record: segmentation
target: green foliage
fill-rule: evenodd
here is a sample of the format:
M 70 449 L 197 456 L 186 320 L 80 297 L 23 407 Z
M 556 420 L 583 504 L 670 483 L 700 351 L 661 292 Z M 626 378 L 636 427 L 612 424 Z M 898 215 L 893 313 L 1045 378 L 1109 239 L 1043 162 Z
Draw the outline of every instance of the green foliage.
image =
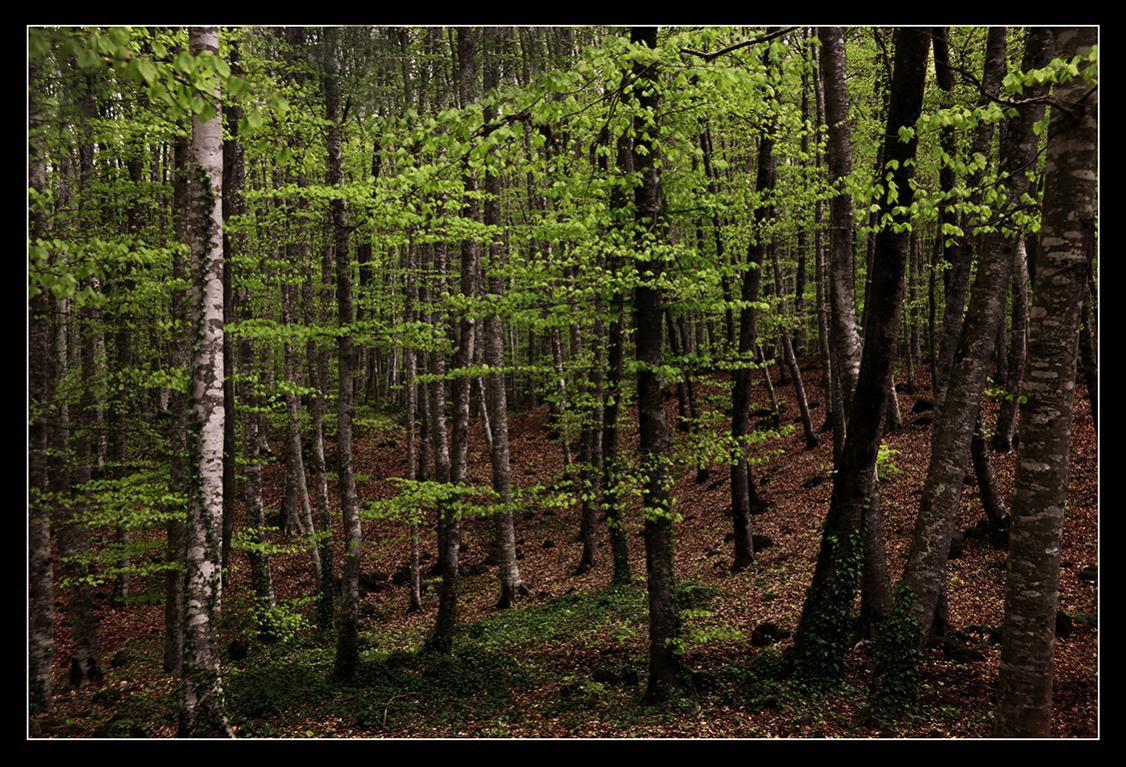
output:
M 1014 397 L 1013 393 L 1003 386 L 998 386 L 994 383 L 992 378 L 988 377 L 986 386 L 982 394 L 991 399 L 1000 401 L 1001 400 L 1014 401 L 1018 404 L 1023 404 L 1027 402 L 1027 395 L 1021 394 Z
M 516 648 L 532 644 L 544 643 L 557 646 L 573 646 L 594 635 L 609 632 L 620 640 L 644 635 L 647 614 L 644 591 L 625 587 L 614 587 L 597 594 L 585 595 L 572 594 L 556 598 L 542 604 L 532 605 L 517 611 L 504 611 L 467 626 L 463 630 L 468 639 L 490 649 Z
M 250 616 L 253 626 L 254 635 L 262 638 L 266 641 L 276 642 L 283 645 L 294 642 L 313 626 L 302 609 L 315 601 L 318 597 L 308 596 L 270 605 L 268 600 L 255 599 L 251 607 Z
M 880 482 L 886 482 L 895 474 L 902 470 L 895 464 L 895 457 L 901 454 L 901 451 L 891 448 L 882 440 L 878 448 L 876 465 L 877 475 Z
M 836 688 L 841 682 L 853 627 L 853 607 L 859 583 L 863 561 L 862 530 L 858 530 L 850 536 L 847 554 L 843 553 L 839 540 L 830 537 L 830 556 L 834 577 L 819 585 L 811 585 L 802 614 L 802 619 L 789 660 L 793 665 L 796 682 L 813 691 L 824 691 Z
M 875 669 L 870 700 L 870 712 L 878 718 L 897 718 L 909 712 L 915 705 L 918 688 L 922 641 L 921 628 L 912 611 L 913 595 L 909 587 L 901 583 L 897 588 L 892 609 L 880 628 L 875 647 Z

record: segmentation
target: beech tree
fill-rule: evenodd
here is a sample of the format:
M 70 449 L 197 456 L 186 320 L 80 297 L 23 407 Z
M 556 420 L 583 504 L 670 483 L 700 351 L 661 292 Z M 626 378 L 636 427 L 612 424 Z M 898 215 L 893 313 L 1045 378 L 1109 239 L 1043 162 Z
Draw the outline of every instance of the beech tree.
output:
M 1098 160 L 1098 99 L 1089 58 L 1098 39 L 1096 27 L 1051 29 L 1057 53 L 1072 69 L 1052 91 L 1052 113 L 1044 180 L 1045 190 L 1035 296 L 1030 314 L 1027 375 L 1023 387 L 1028 399 L 1021 408 L 1020 443 L 1006 585 L 1001 664 L 998 675 L 996 716 L 993 733 L 999 737 L 1048 737 L 1051 733 L 1054 647 L 1058 592 L 1060 537 L 1064 520 L 1079 326 L 1095 225 L 1095 183 Z
M 892 220 L 877 233 L 873 266 L 873 280 L 860 369 L 848 419 L 849 428 L 834 479 L 832 502 L 825 522 L 817 567 L 807 595 L 795 641 L 794 658 L 799 675 L 816 683 L 831 684 L 840 680 L 851 627 L 851 610 L 863 558 L 861 542 L 866 506 L 870 500 L 880 432 L 879 427 L 889 386 L 895 341 L 899 328 L 899 314 L 909 238 L 908 227 L 896 221 L 896 211 L 910 208 L 913 195 L 911 184 L 917 139 L 912 128 L 921 113 L 926 60 L 930 45 L 929 35 L 921 29 L 902 28 L 896 32 L 896 54 L 883 151 L 898 197 L 896 207 L 889 191 L 882 200 Z M 901 129 L 912 131 L 906 141 Z

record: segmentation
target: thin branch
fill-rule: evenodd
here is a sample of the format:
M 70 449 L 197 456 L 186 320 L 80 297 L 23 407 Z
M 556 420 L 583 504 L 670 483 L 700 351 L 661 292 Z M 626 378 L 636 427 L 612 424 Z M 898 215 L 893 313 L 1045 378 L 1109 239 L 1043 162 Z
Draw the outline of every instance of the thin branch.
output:
M 742 48 L 768 41 L 784 35 L 799 28 L 796 26 L 792 26 L 748 40 L 730 45 L 722 49 L 710 53 L 684 48 L 679 49 L 681 53 L 697 56 L 709 62 L 720 56 Z

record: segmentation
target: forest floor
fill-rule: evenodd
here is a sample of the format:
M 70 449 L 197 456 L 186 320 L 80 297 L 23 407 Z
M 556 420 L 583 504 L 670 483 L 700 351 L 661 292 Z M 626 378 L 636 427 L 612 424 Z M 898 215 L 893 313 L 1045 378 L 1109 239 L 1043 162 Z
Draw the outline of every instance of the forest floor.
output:
M 510 611 L 494 609 L 499 590 L 494 567 L 485 564 L 492 538 L 490 519 L 464 522 L 459 635 L 451 658 L 415 653 L 435 622 L 437 577 L 424 580 L 424 610 L 407 614 L 408 590 L 401 577 L 409 550 L 403 526 L 387 520 L 365 521 L 361 619 L 361 668 L 354 686 L 330 682 L 334 643 L 308 626 L 316 580 L 305 552 L 272 558 L 276 592 L 292 619 L 286 641 L 251 645 L 245 659 L 223 661 L 229 719 L 241 737 L 726 737 L 989 737 L 1000 648 L 994 631 L 1002 623 L 1006 552 L 992 547 L 987 537 L 963 537 L 960 555 L 949 561 L 949 613 L 958 641 L 925 650 L 918 710 L 897 723 L 874 724 L 864 717 L 872 645 L 862 640 L 850 653 L 845 684 L 834 694 L 808 695 L 779 674 L 813 569 L 831 491 L 832 433 L 823 433 L 819 447 L 806 451 L 789 384 L 777 386 L 792 432 L 753 449 L 768 460 L 754 469 L 770 508 L 751 520 L 760 545 L 751 569 L 731 573 L 729 468 L 713 465 L 708 480 L 697 485 L 695 467 L 681 466 L 673 491 L 682 520 L 675 527 L 676 571 L 684 612 L 685 664 L 692 669 L 696 694 L 662 706 L 644 706 L 647 643 L 644 551 L 637 508 L 630 510 L 631 587 L 608 589 L 611 573 L 605 526 L 600 525 L 598 565 L 585 575 L 573 575 L 581 552 L 578 509 L 528 509 L 516 515 L 519 567 L 531 594 Z M 176 678 L 161 670 L 163 613 L 161 580 L 155 576 L 137 587 L 152 599 L 120 608 L 109 606 L 108 586 L 98 590 L 99 641 L 108 678 L 99 686 L 65 689 L 68 632 L 62 595 L 56 620 L 56 709 L 29 722 L 32 737 L 171 737 L 177 725 Z M 1061 564 L 1053 736 L 1098 737 L 1098 482 L 1097 441 L 1084 388 L 1075 403 L 1071 474 Z M 931 412 L 911 413 L 916 401 L 931 393 L 898 394 L 906 427 L 885 437 L 889 451 L 881 493 L 888 562 L 894 584 L 907 554 L 930 453 Z M 514 484 L 556 483 L 562 475 L 561 445 L 548 437 L 546 409 L 512 413 L 510 423 Z M 362 430 L 355 449 L 361 503 L 395 495 L 395 485 L 382 477 L 405 476 L 405 451 L 402 432 L 387 427 Z M 248 566 L 243 553 L 235 552 L 223 607 L 224 650 L 233 639 L 250 636 Z M 469 472 L 474 483 L 488 484 L 490 462 L 480 426 L 473 427 Z M 976 485 L 967 480 L 957 530 L 975 527 L 984 515 Z M 267 466 L 264 483 L 266 508 L 277 509 L 283 490 L 283 465 Z M 1012 498 L 1014 455 L 990 454 L 1003 497 Z M 803 371 L 811 400 L 821 400 L 817 369 Z M 700 386 L 705 396 L 728 397 L 726 382 Z M 433 528 L 422 530 L 422 552 L 435 551 Z M 759 376 L 755 408 L 767 400 Z M 825 418 L 820 402 L 812 410 L 818 426 Z M 985 423 L 993 423 L 996 403 L 990 403 Z M 340 530 L 333 481 L 334 525 Z M 432 565 L 432 554 L 423 553 L 423 570 Z M 669 402 L 670 425 L 675 415 L 675 396 Z

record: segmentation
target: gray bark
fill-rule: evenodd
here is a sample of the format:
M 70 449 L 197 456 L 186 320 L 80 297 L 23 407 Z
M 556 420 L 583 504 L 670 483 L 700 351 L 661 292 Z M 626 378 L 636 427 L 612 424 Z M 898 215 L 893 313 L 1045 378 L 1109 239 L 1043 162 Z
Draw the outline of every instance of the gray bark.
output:
M 1008 380 L 1005 397 L 1001 404 L 992 442 L 992 448 L 1000 452 L 1008 452 L 1012 449 L 1015 432 L 1019 398 L 1021 394 L 1027 351 L 1028 313 L 1028 275 L 1025 243 L 1022 237 L 1013 251 L 1012 282 L 1012 325 L 1008 364 Z
M 354 350 L 351 335 L 346 332 L 338 335 L 337 346 L 339 370 L 337 448 L 340 505 L 343 519 L 344 551 L 342 574 L 342 596 L 334 670 L 336 679 L 349 680 L 354 677 L 359 658 L 358 638 L 359 580 L 361 561 L 361 528 L 352 463 L 353 382 Z M 335 187 L 343 186 L 343 124 L 341 116 L 337 29 L 329 26 L 325 31 L 326 54 L 324 65 L 324 88 L 327 120 L 328 184 Z M 353 310 L 349 232 L 346 207 L 344 199 L 333 199 L 330 204 L 334 245 L 338 327 L 345 328 L 353 322 Z
M 224 378 L 223 338 L 222 127 L 218 113 L 209 120 L 192 119 L 191 167 L 193 176 L 191 238 L 194 278 L 193 296 L 197 319 L 192 381 L 191 468 L 186 573 L 186 604 L 179 730 L 182 736 L 231 736 L 231 730 L 226 718 L 217 641 L 222 592 L 220 551 L 222 533 L 224 412 L 222 385 Z M 218 55 L 219 34 L 216 27 L 191 27 L 189 33 L 191 54 L 197 55 L 206 50 Z M 216 85 L 215 106 L 218 110 L 220 94 Z
M 502 318 L 493 310 L 485 319 L 485 361 L 491 370 L 486 377 L 487 407 L 492 435 L 490 448 L 493 487 L 499 498 L 503 510 L 493 515 L 500 593 L 497 605 L 500 609 L 510 607 L 517 596 L 529 593 L 523 583 L 517 562 L 511 503 L 511 484 L 506 391 L 504 375 L 504 331 Z M 486 91 L 496 87 L 499 80 L 498 49 L 504 45 L 509 35 L 508 31 L 489 28 L 486 32 L 484 86 Z M 500 272 L 503 267 L 504 255 L 503 245 L 495 237 L 489 248 L 491 270 L 488 280 L 489 305 L 495 306 L 504 295 L 504 279 Z M 500 227 L 500 178 L 494 170 L 488 168 L 485 179 L 486 200 L 484 222 L 491 227 Z M 488 106 L 484 114 L 486 122 L 496 118 L 495 106 Z
M 640 365 L 637 377 L 640 464 L 644 488 L 644 536 L 646 553 L 649 617 L 649 672 L 646 701 L 663 702 L 684 684 L 681 660 L 676 648 L 680 633 L 680 619 L 675 600 L 671 499 L 669 495 L 667 458 L 668 442 L 660 369 L 663 363 L 662 340 L 662 293 L 654 283 L 659 283 L 663 269 L 658 259 L 652 263 L 654 273 L 651 284 L 647 281 L 635 287 L 636 357 Z M 633 69 L 637 84 L 639 112 L 634 119 L 634 164 L 642 183 L 635 188 L 635 211 L 639 249 L 647 250 L 649 238 L 665 236 L 660 218 L 662 203 L 659 176 L 655 164 L 653 135 L 658 131 L 658 88 L 656 66 L 635 63 Z M 631 28 L 631 43 L 654 49 L 656 42 L 656 28 Z
M 1053 124 L 1049 130 L 1041 236 L 1035 299 L 1030 313 L 1027 374 L 1024 387 L 1028 400 L 1021 410 L 1020 445 L 1008 562 L 1001 660 L 998 674 L 995 737 L 1048 737 L 1051 733 L 1054 645 L 1058 595 L 1060 544 L 1069 474 L 1069 445 L 1074 403 L 1079 312 L 1088 271 L 1088 244 L 1095 221 L 1095 190 L 1098 155 L 1097 92 L 1080 76 L 1055 88 L 1052 98 L 1061 108 L 1053 110 Z M 1097 43 L 1097 28 L 1055 29 L 1055 39 L 1060 56 L 1071 57 Z
M 886 225 L 876 234 L 871 296 L 860 371 L 848 418 L 849 429 L 834 478 L 833 495 L 825 522 L 817 565 L 807 594 L 795 639 L 794 658 L 798 675 L 814 684 L 830 686 L 840 681 L 851 632 L 851 613 L 863 558 L 861 534 L 865 524 L 865 507 L 871 503 L 872 483 L 880 437 L 880 415 L 885 409 L 896 340 L 899 333 L 899 311 L 902 299 L 910 235 Z M 900 28 L 896 33 L 896 54 L 884 143 L 886 159 L 897 161 L 892 178 L 899 191 L 898 205 L 910 206 L 913 196 L 911 184 L 917 140 L 898 141 L 899 126 L 914 126 L 921 112 L 930 34 L 914 28 Z M 823 36 L 830 42 L 842 33 L 838 30 Z
M 964 217 L 961 225 L 964 235 L 956 240 L 956 245 L 947 255 L 953 259 L 946 292 L 946 302 L 938 360 L 935 370 L 937 377 L 934 386 L 936 424 L 943 411 L 950 372 L 953 368 L 962 332 L 963 315 L 970 281 L 972 256 L 971 247 L 973 240 L 970 229 L 974 222 L 968 217 Z M 989 96 L 996 96 L 1005 70 L 1005 27 L 994 27 L 989 30 L 982 82 L 983 93 L 979 103 L 983 106 L 989 102 Z M 982 121 L 975 131 L 971 152 L 990 157 L 994 124 Z M 984 177 L 985 168 L 980 168 L 968 176 L 966 184 L 971 190 L 978 186 Z M 980 202 L 981 191 L 972 192 L 971 202 Z
M 824 27 L 817 30 L 821 45 L 820 60 L 825 107 L 825 121 L 828 126 L 827 150 L 830 185 L 840 191 L 830 201 L 830 264 L 829 268 L 830 332 L 833 360 L 832 370 L 839 392 L 839 407 L 834 408 L 834 457 L 840 459 L 846 436 L 847 418 L 860 369 L 860 343 L 857 329 L 853 283 L 853 249 L 854 215 L 851 195 L 844 192 L 844 181 L 852 172 L 852 144 L 846 76 L 846 59 L 843 28 Z

